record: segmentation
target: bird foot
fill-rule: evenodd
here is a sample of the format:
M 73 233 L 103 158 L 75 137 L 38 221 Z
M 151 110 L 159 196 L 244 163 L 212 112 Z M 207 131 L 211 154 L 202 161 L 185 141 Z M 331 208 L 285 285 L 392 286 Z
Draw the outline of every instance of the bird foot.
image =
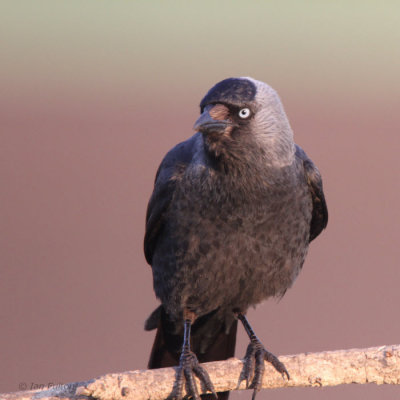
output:
M 173 391 L 168 398 L 168 400 L 183 400 L 183 385 L 186 381 L 186 387 L 187 397 L 192 398 L 195 400 L 201 400 L 200 396 L 198 392 L 194 377 L 195 374 L 199 379 L 201 383 L 208 391 L 212 392 L 213 396 L 218 399 L 216 392 L 207 372 L 200 364 L 195 354 L 188 349 L 184 349 L 181 355 L 174 388 Z
M 263 376 L 265 369 L 264 360 L 270 362 L 278 372 L 280 372 L 283 378 L 290 379 L 289 373 L 283 363 L 274 355 L 265 349 L 262 344 L 257 338 L 253 338 L 248 346 L 244 360 L 244 366 L 242 374 L 242 380 L 246 380 L 246 387 L 254 389 L 252 400 L 254 400 L 258 391 L 261 389 Z M 250 378 L 253 378 L 251 384 L 249 385 Z

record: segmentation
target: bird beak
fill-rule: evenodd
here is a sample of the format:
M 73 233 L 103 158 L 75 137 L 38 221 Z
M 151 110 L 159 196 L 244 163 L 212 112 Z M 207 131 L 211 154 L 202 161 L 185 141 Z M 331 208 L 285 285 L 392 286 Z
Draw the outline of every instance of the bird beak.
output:
M 200 116 L 195 123 L 193 129 L 200 132 L 207 134 L 208 133 L 223 133 L 228 125 L 230 125 L 230 122 L 226 120 L 218 120 L 211 117 L 209 110 L 205 110 Z

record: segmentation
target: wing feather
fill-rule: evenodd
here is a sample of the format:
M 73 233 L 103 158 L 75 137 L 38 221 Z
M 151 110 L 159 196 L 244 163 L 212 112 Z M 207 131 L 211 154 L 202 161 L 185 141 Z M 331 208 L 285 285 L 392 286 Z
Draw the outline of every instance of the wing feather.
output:
M 296 145 L 296 156 L 302 161 L 307 182 L 312 199 L 313 208 L 312 213 L 312 217 L 310 225 L 310 242 L 318 236 L 327 225 L 328 221 L 328 212 L 323 189 L 322 179 L 319 171 L 312 161 L 300 147 Z
M 151 265 L 154 252 L 157 245 L 157 241 L 163 230 L 169 206 L 173 196 L 176 186 L 176 178 L 177 174 L 184 172 L 194 155 L 200 134 L 196 134 L 189 139 L 177 145 L 166 154 L 157 171 L 153 193 L 149 201 L 146 216 L 146 229 L 144 241 L 144 251 L 147 262 Z

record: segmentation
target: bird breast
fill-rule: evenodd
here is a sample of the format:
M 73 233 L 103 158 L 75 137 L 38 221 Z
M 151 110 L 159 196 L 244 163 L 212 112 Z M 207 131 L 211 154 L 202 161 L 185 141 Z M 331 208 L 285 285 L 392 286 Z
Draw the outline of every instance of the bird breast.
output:
M 256 190 L 249 182 L 239 188 L 237 182 L 233 184 L 228 178 L 203 169 L 202 173 L 190 171 L 183 178 L 175 194 L 170 210 L 170 231 L 174 234 L 175 252 L 174 256 L 176 272 L 179 276 L 180 286 L 185 304 L 203 314 L 210 311 L 221 302 L 228 307 L 244 309 L 270 296 L 281 296 L 295 279 L 303 263 L 307 251 L 311 216 L 311 200 L 306 188 L 305 182 L 282 181 L 272 187 L 267 185 Z M 220 291 L 221 287 L 227 288 L 222 297 Z

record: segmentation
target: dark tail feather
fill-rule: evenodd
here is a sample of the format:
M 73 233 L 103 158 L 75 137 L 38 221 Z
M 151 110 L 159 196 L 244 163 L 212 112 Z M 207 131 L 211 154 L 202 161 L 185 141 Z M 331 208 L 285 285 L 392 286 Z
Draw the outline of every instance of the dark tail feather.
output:
M 237 320 L 235 320 L 231 326 L 228 334 L 226 334 L 225 329 L 221 329 L 217 336 L 215 341 L 209 348 L 206 353 L 197 355 L 200 362 L 205 362 L 225 360 L 229 358 L 234 356 L 236 340 L 237 324 Z M 218 392 L 218 400 L 227 400 L 229 397 L 229 391 L 225 392 Z M 213 395 L 201 395 L 202 400 L 215 400 Z
M 151 352 L 150 357 L 148 364 L 148 369 L 154 369 L 175 366 L 179 365 L 179 360 L 180 354 L 175 351 L 168 342 L 169 335 L 165 331 L 164 325 L 160 319 L 157 329 L 155 338 Z
M 235 319 L 231 325 L 228 333 L 226 333 L 225 324 L 212 316 L 203 318 L 193 325 L 192 336 L 192 349 L 196 354 L 200 362 L 218 361 L 227 359 L 234 356 L 236 340 L 237 322 Z M 164 310 L 161 310 L 155 339 L 147 368 L 152 369 L 175 366 L 179 364 L 180 353 L 183 341 L 183 337 L 181 333 L 176 331 L 176 326 L 169 321 Z M 218 400 L 227 400 L 230 392 L 222 392 L 218 394 Z M 201 400 L 209 400 L 214 399 L 212 395 L 203 395 Z M 204 343 L 208 343 L 204 352 L 200 351 L 201 347 L 204 347 Z M 206 331 L 208 334 L 208 338 L 203 336 Z M 146 327 L 150 326 L 147 323 Z

